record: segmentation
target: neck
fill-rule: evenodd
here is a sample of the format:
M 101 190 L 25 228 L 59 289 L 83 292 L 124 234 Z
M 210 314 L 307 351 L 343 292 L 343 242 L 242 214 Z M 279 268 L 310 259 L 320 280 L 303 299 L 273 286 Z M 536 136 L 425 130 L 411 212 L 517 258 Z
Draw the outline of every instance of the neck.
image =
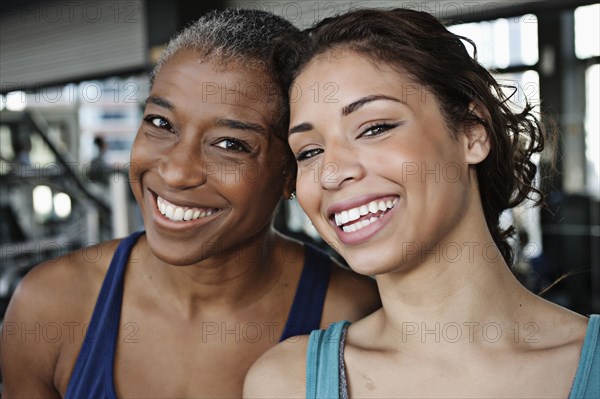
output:
M 431 260 L 421 263 L 412 270 L 404 273 L 391 273 L 377 277 L 378 284 L 384 308 L 393 309 L 395 314 L 419 318 L 424 321 L 428 319 L 439 321 L 449 319 L 481 319 L 490 314 L 490 309 L 498 307 L 506 303 L 506 298 L 512 298 L 520 285 L 514 277 L 501 257 L 497 262 L 489 262 L 474 256 L 473 261 L 451 263 L 443 261 L 437 262 Z M 488 246 L 487 252 L 492 252 Z
M 442 333 L 444 326 L 460 325 L 465 333 L 473 324 L 480 327 L 493 323 L 502 327 L 502 331 L 506 332 L 515 322 L 516 318 L 523 308 L 521 305 L 528 300 L 530 294 L 515 278 L 501 255 L 490 234 L 485 223 L 477 223 L 458 230 L 438 243 L 433 249 L 427 251 L 426 255 L 419 254 L 418 260 L 408 268 L 378 276 L 377 281 L 382 300 L 381 324 L 382 330 L 395 331 L 390 335 L 406 334 L 416 329 L 419 333 L 417 342 L 422 342 L 422 330 L 431 331 L 430 341 L 435 342 L 433 335 Z M 407 342 L 404 336 L 402 341 Z
M 281 247 L 286 240 L 270 226 L 262 232 L 237 247 L 213 254 L 196 264 L 187 266 L 173 266 L 162 261 L 150 251 L 144 238 L 139 245 L 146 246 L 148 257 L 141 262 L 144 266 L 143 273 L 146 278 L 142 284 L 152 287 L 153 291 L 162 298 L 161 302 L 167 302 L 189 317 L 201 313 L 221 313 L 229 310 L 242 309 L 256 302 L 268 292 L 281 276 L 278 259 L 281 255 Z

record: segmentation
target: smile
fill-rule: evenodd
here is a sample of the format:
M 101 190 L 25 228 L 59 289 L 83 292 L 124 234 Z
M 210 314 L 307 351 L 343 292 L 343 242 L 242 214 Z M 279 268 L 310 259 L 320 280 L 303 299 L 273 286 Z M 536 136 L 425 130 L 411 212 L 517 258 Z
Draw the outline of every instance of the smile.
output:
M 156 198 L 156 204 L 158 209 L 163 216 L 172 221 L 178 222 L 187 221 L 208 217 L 221 210 L 217 208 L 193 208 L 177 205 L 169 202 L 163 198 L 157 195 Z
M 395 199 L 379 200 L 370 201 L 357 207 L 342 211 L 338 213 L 334 213 L 332 216 L 335 222 L 336 226 L 341 227 L 342 230 L 347 233 L 355 232 L 368 226 L 378 220 L 398 203 L 398 198 Z

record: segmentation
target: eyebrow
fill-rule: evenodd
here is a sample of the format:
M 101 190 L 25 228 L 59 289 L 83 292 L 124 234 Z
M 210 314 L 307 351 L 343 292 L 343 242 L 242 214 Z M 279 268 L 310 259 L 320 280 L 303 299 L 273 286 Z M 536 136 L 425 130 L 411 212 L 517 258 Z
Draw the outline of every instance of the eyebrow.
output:
M 171 111 L 175 109 L 174 105 L 164 98 L 157 96 L 150 96 L 146 99 L 145 103 L 148 104 L 150 103 L 167 109 Z
M 365 105 L 372 102 L 380 100 L 387 100 L 396 102 L 401 103 L 406 105 L 406 102 L 391 96 L 383 95 L 370 95 L 357 100 L 343 107 L 341 111 L 342 116 L 346 116 L 355 111 L 359 109 Z M 297 133 L 309 131 L 314 129 L 314 126 L 310 123 L 302 123 L 289 129 L 288 136 L 292 134 Z
M 309 123 L 303 123 L 289 129 L 288 134 L 288 136 L 295 133 L 305 132 L 308 131 L 313 130 L 313 125 Z
M 355 111 L 359 109 L 368 103 L 380 100 L 387 100 L 396 102 L 401 103 L 406 105 L 406 102 L 403 101 L 394 97 L 383 95 L 370 95 L 372 96 L 367 96 L 360 99 L 354 102 L 343 107 L 341 112 L 342 116 L 346 116 Z
M 240 130 L 246 130 L 253 131 L 266 136 L 268 133 L 267 129 L 258 124 L 249 122 L 244 122 L 239 120 L 231 119 L 219 119 L 215 122 L 219 126 Z M 172 111 L 176 108 L 174 105 L 164 98 L 157 96 L 149 96 L 145 102 L 146 104 L 151 103 L 169 110 Z
M 216 121 L 216 125 L 233 129 L 254 131 L 255 132 L 267 136 L 269 131 L 259 124 L 232 119 L 219 119 Z

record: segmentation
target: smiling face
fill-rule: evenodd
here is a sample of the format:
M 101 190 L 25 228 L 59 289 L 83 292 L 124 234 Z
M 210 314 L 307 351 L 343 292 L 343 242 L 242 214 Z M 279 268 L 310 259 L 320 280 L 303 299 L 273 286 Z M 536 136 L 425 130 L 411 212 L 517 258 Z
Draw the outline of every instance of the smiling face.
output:
M 469 165 L 479 162 L 487 153 L 461 133 L 454 139 L 447 127 L 433 94 L 385 64 L 377 64 L 354 52 L 335 50 L 318 56 L 305 67 L 295 81 L 295 88 L 304 95 L 291 102 L 289 143 L 298 161 L 298 178 L 296 185 L 299 202 L 323 238 L 343 256 L 354 270 L 363 274 L 378 274 L 409 268 L 421 262 L 436 245 L 462 236 L 460 232 L 474 218 L 481 217 L 477 207 L 476 179 Z M 313 97 L 317 87 L 321 90 L 321 98 Z M 334 94 L 325 98 L 326 91 Z
M 194 51 L 182 50 L 164 65 L 156 77 L 147 102 L 143 119 L 132 148 L 130 174 L 132 190 L 141 209 L 149 244 L 155 254 L 165 262 L 176 265 L 192 264 L 201 260 L 212 251 L 231 251 L 267 232 L 276 206 L 282 195 L 286 178 L 283 173 L 285 158 L 285 143 L 272 135 L 271 128 L 280 105 L 277 98 L 268 92 L 269 84 L 265 73 L 250 71 L 233 62 L 223 67 L 200 61 Z

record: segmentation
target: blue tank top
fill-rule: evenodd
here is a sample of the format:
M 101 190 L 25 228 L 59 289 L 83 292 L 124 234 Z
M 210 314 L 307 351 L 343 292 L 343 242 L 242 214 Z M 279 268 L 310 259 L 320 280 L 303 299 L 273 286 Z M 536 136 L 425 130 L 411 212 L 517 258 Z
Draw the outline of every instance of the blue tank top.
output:
M 121 312 L 125 271 L 133 247 L 144 231 L 134 233 L 120 242 L 114 254 L 104 280 L 83 342 L 67 387 L 66 398 L 73 399 L 109 398 L 116 399 L 114 383 L 114 359 Z M 306 334 L 319 327 L 331 269 L 331 259 L 324 252 L 309 244 L 305 244 L 305 262 L 291 309 L 280 341 L 292 336 Z
M 327 330 L 318 330 L 311 333 L 308 344 L 306 359 L 306 398 L 311 399 L 315 398 L 344 399 L 348 398 L 348 393 L 343 355 L 345 335 L 349 321 L 341 321 L 331 325 Z M 587 329 L 575 377 L 569 395 L 569 399 L 589 398 L 594 399 L 600 398 L 600 315 L 592 315 L 589 320 Z

